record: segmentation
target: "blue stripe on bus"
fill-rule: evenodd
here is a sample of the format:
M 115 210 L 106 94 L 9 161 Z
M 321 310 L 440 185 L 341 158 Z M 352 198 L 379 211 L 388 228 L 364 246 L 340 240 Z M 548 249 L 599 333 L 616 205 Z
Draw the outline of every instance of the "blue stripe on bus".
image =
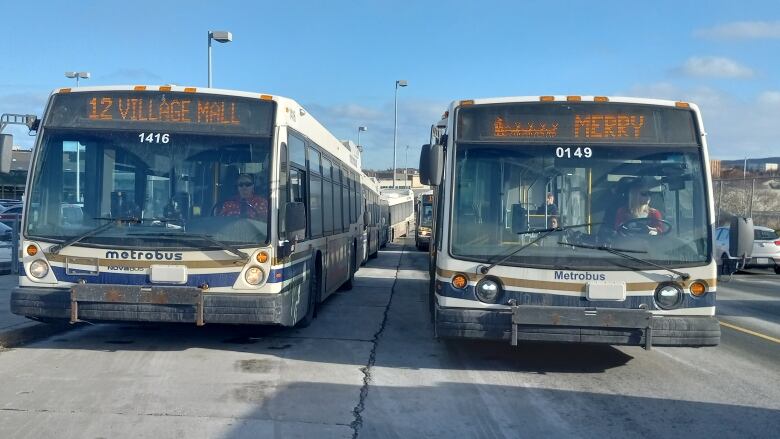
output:
M 300 275 L 306 270 L 310 257 L 306 257 L 294 262 L 292 265 L 279 268 L 272 268 L 269 274 L 268 283 L 280 283 L 289 280 L 291 280 Z
M 107 272 L 101 272 L 96 276 L 67 275 L 64 267 L 52 266 L 53 272 L 58 281 L 77 283 L 81 279 L 86 279 L 89 283 L 106 284 L 129 285 L 152 285 L 146 273 L 135 274 Z M 172 284 L 175 285 L 190 286 L 197 287 L 207 283 L 211 287 L 232 287 L 239 276 L 240 272 L 227 272 L 225 273 L 193 274 L 187 275 L 187 284 Z M 23 269 L 20 274 L 24 275 Z
M 646 296 L 627 296 L 624 301 L 593 301 L 581 296 L 571 296 L 559 294 L 516 291 L 504 291 L 501 302 L 505 303 L 509 300 L 514 299 L 518 305 L 528 305 L 583 307 L 622 308 L 637 309 L 642 303 L 650 309 L 656 309 L 652 295 Z M 463 290 L 457 289 L 448 282 L 436 281 L 442 287 L 436 291 L 442 296 L 477 301 L 473 286 L 469 286 Z M 716 292 L 711 292 L 702 297 L 696 297 L 684 293 L 684 300 L 680 308 L 707 307 L 715 306 Z

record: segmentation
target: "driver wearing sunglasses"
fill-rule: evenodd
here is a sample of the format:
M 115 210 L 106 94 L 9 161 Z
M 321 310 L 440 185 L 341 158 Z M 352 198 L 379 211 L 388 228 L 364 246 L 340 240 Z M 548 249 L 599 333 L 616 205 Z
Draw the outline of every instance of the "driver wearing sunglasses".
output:
M 253 176 L 249 174 L 239 174 L 237 181 L 237 195 L 229 199 L 224 202 L 220 214 L 223 216 L 238 216 L 255 219 L 267 219 L 268 204 L 266 199 L 254 193 L 255 189 L 255 185 Z
M 651 207 L 650 205 L 653 183 L 644 179 L 636 180 L 629 188 L 628 193 L 628 206 L 621 207 L 617 210 L 614 226 L 615 230 L 620 229 L 622 225 L 630 223 L 636 219 L 645 219 L 645 221 L 634 223 L 641 224 L 646 224 L 648 235 L 656 235 L 661 234 L 665 231 L 663 221 L 663 217 L 660 211 Z

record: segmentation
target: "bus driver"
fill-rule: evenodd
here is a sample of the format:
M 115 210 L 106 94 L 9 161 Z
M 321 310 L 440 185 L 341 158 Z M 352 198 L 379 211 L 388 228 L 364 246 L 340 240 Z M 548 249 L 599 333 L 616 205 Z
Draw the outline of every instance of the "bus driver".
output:
M 221 216 L 238 216 L 255 219 L 266 219 L 268 210 L 268 204 L 266 199 L 254 193 L 254 180 L 251 174 L 242 173 L 238 176 L 237 180 L 238 194 L 224 202 L 221 211 Z
M 658 210 L 650 207 L 651 188 L 653 187 L 653 183 L 645 179 L 640 179 L 630 183 L 628 191 L 628 206 L 620 207 L 616 214 L 614 226 L 616 231 L 622 230 L 634 234 L 643 234 L 646 226 L 646 233 L 650 235 L 655 235 L 664 234 L 666 230 L 661 212 Z

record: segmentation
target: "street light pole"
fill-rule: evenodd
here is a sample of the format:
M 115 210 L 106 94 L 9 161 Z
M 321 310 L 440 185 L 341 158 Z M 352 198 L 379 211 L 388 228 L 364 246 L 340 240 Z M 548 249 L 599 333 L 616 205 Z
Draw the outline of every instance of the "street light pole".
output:
M 411 188 L 411 184 L 409 184 L 408 177 L 408 163 L 407 158 L 408 160 L 408 155 L 409 145 L 406 145 L 405 156 L 405 186 L 408 185 L 410 189 Z
M 75 184 L 76 200 L 77 204 L 80 200 L 80 142 L 76 142 L 76 174 L 75 176 L 76 180 Z M 64 73 L 67 78 L 75 79 L 77 89 L 79 86 L 79 79 L 88 79 L 92 76 L 90 72 L 80 72 L 70 71 Z
M 207 54 L 208 62 L 208 87 L 211 88 L 212 86 L 212 39 L 217 41 L 221 43 L 227 43 L 232 41 L 232 33 L 225 31 L 208 31 L 208 56 Z
M 65 72 L 65 76 L 68 78 L 75 79 L 76 81 L 76 87 L 79 87 L 79 79 L 89 79 L 91 76 L 90 72 L 80 72 L 68 71 L 70 72 Z
M 396 80 L 395 83 L 394 108 L 394 126 L 393 149 L 393 188 L 396 188 L 396 155 L 397 133 L 397 96 L 399 87 L 406 87 L 408 84 L 406 80 Z
M 368 131 L 366 126 L 360 126 L 358 127 L 357 136 L 357 145 L 358 149 L 361 149 L 360 134 L 362 132 Z

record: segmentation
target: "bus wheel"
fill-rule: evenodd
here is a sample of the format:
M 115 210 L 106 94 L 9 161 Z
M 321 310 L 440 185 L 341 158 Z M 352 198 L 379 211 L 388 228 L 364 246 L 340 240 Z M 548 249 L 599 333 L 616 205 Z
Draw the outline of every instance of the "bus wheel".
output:
M 734 273 L 731 270 L 731 262 L 727 255 L 724 253 L 721 257 L 721 274 L 726 275 L 730 275 Z
M 295 325 L 300 328 L 308 327 L 313 321 L 316 315 L 316 311 L 318 298 L 318 294 L 320 289 L 320 273 L 319 268 L 316 264 L 312 269 L 312 273 L 309 284 L 308 304 L 306 313 L 302 319 Z

